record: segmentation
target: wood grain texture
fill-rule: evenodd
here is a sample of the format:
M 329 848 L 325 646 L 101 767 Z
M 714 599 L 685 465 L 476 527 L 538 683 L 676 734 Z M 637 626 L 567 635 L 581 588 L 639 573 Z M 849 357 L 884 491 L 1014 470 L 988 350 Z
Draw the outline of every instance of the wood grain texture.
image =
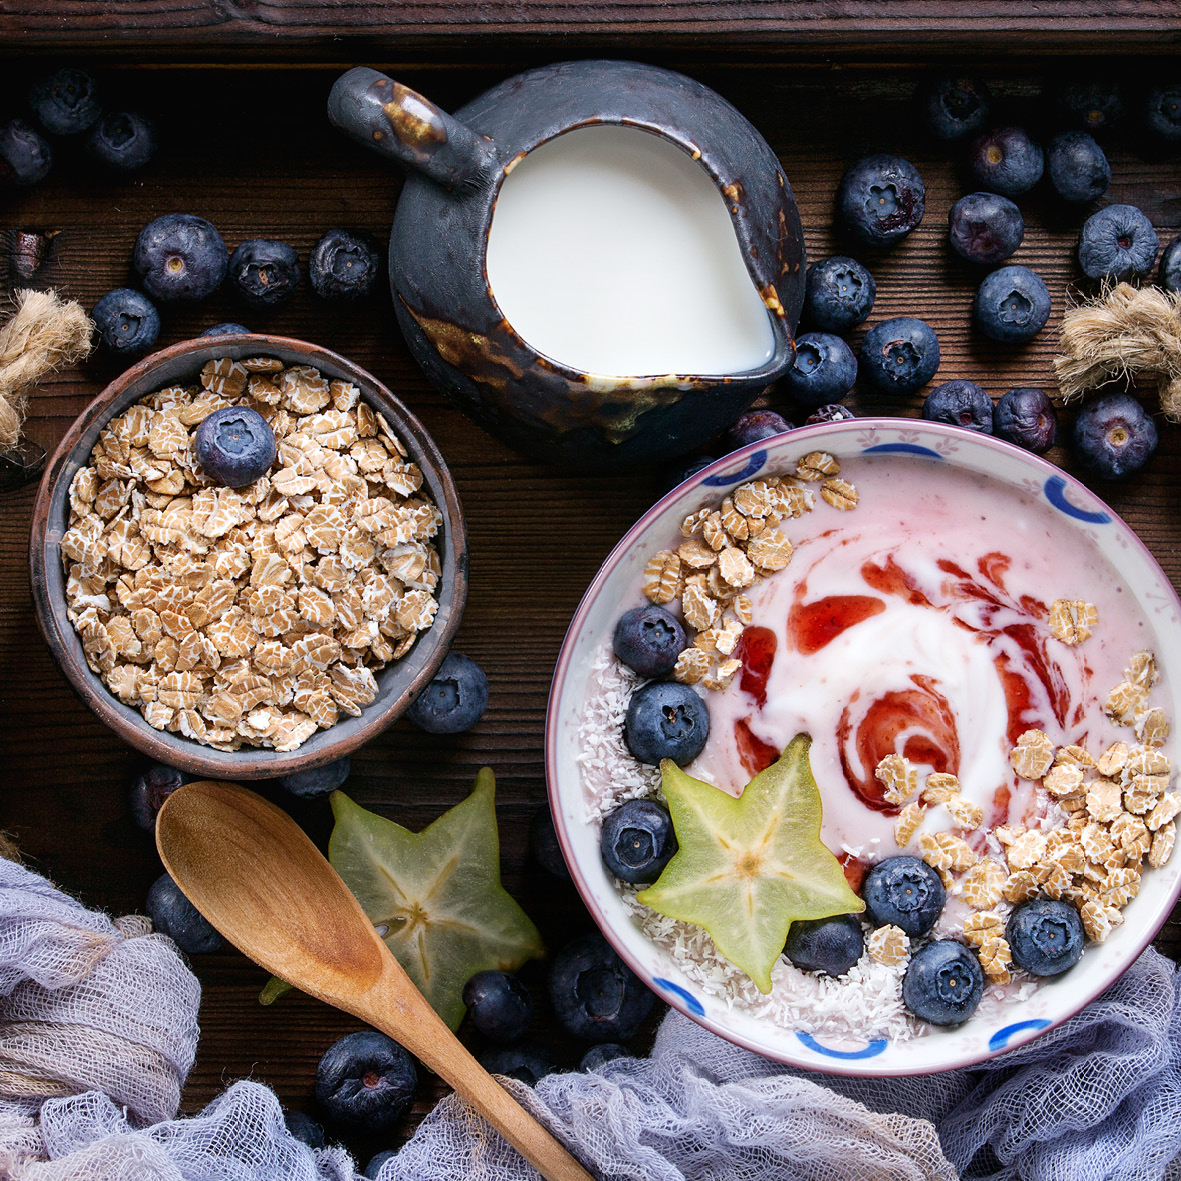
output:
M 336 3 L 282 0 L 57 0 L 0 0 L 0 37 L 19 37 L 25 49 L 133 53 L 138 60 L 210 49 L 220 57 L 265 49 L 268 55 L 339 59 L 343 42 L 396 54 L 447 49 L 462 41 L 470 50 L 527 46 L 559 34 L 567 48 L 635 46 L 635 38 L 681 50 L 851 56 L 868 52 L 973 53 L 993 51 L 1024 54 L 1061 50 L 1079 53 L 1170 52 L 1181 30 L 1181 15 L 1172 0 L 1057 0 L 1036 5 L 1024 0 L 987 0 L 969 5 L 962 0 L 749 0 L 731 4 L 716 0 L 615 0 L 593 4 L 578 0 L 485 0 L 477 4 L 443 0 L 340 0 Z
M 608 478 L 578 476 L 526 462 L 477 429 L 432 391 L 407 357 L 387 298 L 346 309 L 321 304 L 304 288 L 286 306 L 265 316 L 248 312 L 223 290 L 202 305 L 163 308 L 162 346 L 224 320 L 316 341 L 370 369 L 419 415 L 439 445 L 456 480 L 468 524 L 471 564 L 468 605 L 455 647 L 482 662 L 492 683 L 490 709 L 474 731 L 450 739 L 425 735 L 403 721 L 355 754 L 348 792 L 360 803 L 417 830 L 467 794 L 480 765 L 496 770 L 504 879 L 554 949 L 592 925 L 571 886 L 547 877 L 527 856 L 527 827 L 545 799 L 541 735 L 550 677 L 568 623 L 586 586 L 621 535 L 658 495 L 668 472 L 650 469 Z M 141 225 L 164 211 L 200 213 L 216 222 L 230 247 L 254 235 L 288 239 L 304 258 L 321 233 L 340 223 L 387 235 L 400 177 L 331 132 L 323 113 L 334 70 L 270 72 L 110 68 L 103 77 L 116 101 L 132 102 L 160 118 L 163 148 L 143 177 L 122 185 L 101 182 L 68 145 L 47 183 L 0 199 L 0 226 L 61 229 L 39 281 L 91 306 L 104 291 L 129 282 L 132 244 Z M 899 151 L 914 161 L 928 182 L 927 215 L 920 229 L 893 253 L 863 258 L 878 278 L 878 301 L 869 323 L 904 313 L 924 317 L 938 329 L 943 350 L 939 380 L 972 377 L 996 396 L 1015 384 L 1053 388 L 1051 368 L 1061 310 L 1077 276 L 1072 255 L 1082 213 L 1066 212 L 1040 189 L 1023 201 L 1027 236 L 1016 258 L 1044 275 L 1055 301 L 1050 325 L 1030 347 L 1008 351 L 981 340 L 970 327 L 970 304 L 979 274 L 950 255 L 945 242 L 947 209 L 966 188 L 956 154 L 933 147 L 916 134 L 908 105 L 914 74 L 876 66 L 716 67 L 696 63 L 688 71 L 732 100 L 770 140 L 797 192 L 810 258 L 852 249 L 831 232 L 831 202 L 843 167 L 863 148 Z M 74 698 L 35 631 L 26 563 L 33 491 L 7 495 L 0 506 L 0 743 L 6 774 L 0 793 L 0 827 L 16 833 L 33 866 L 91 904 L 122 913 L 141 908 L 148 886 L 161 870 L 150 835 L 134 828 L 124 792 L 137 759 Z M 195 960 L 204 989 L 201 1045 L 184 1097 L 186 1111 L 200 1107 L 236 1078 L 252 1077 L 274 1086 L 285 1104 L 312 1112 L 315 1064 L 328 1045 L 360 1023 L 303 996 L 289 996 L 268 1009 L 256 1004 L 266 974 L 233 951 Z M 1140 534 L 1173 580 L 1181 586 L 1181 428 L 1165 426 L 1159 454 L 1142 478 L 1099 491 Z M 1114 180 L 1107 199 L 1141 205 L 1166 241 L 1181 229 L 1181 161 L 1142 152 L 1131 135 L 1111 144 Z M 47 380 L 33 399 L 27 433 L 50 449 L 119 367 L 100 358 Z M 498 68 L 433 66 L 402 70 L 398 77 L 450 111 L 504 75 Z M 1015 119 L 1038 119 L 1046 105 L 1036 102 L 1045 63 L 1034 70 L 988 69 L 987 78 Z M 556 1031 L 546 997 L 544 964 L 534 962 L 522 972 L 539 1005 L 534 1034 L 569 1068 L 583 1051 Z M 329 807 L 270 792 L 324 848 L 330 825 Z M 0 108 L 14 109 L 33 65 L 10 61 L 0 84 Z M 894 404 L 860 391 L 850 401 L 855 410 L 917 415 L 921 397 Z M 1161 931 L 1157 947 L 1181 954 L 1181 910 Z M 431 1107 L 441 1088 L 428 1078 L 415 1105 L 415 1120 Z M 362 1159 L 388 1143 L 345 1137 Z M 487 1047 L 467 1028 L 462 1034 L 477 1054 Z M 1049 457 L 1070 468 L 1064 448 Z

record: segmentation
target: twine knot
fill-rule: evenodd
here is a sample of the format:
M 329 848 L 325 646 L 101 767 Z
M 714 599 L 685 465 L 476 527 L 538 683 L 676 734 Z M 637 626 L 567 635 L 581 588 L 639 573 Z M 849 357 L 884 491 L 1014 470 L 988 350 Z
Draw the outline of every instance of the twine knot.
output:
M 93 324 L 79 303 L 63 300 L 53 291 L 18 290 L 16 294 L 16 311 L 0 331 L 0 448 L 11 448 L 19 442 L 29 394 L 36 382 L 61 365 L 75 363 L 88 355 L 92 347 Z
M 1121 282 L 1096 299 L 1069 309 L 1064 314 L 1061 337 L 1062 354 L 1055 358 L 1054 367 L 1062 397 L 1067 403 L 1110 381 L 1120 378 L 1132 383 L 1151 383 L 1157 390 L 1163 412 L 1170 421 L 1181 421 L 1181 297 L 1154 286 L 1138 288 Z

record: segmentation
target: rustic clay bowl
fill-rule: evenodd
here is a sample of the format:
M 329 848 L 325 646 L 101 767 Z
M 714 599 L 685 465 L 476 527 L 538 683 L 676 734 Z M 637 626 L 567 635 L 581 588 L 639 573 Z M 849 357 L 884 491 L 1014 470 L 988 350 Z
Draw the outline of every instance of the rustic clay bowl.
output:
M 466 533 L 457 491 L 439 450 L 419 420 L 372 375 L 337 354 L 307 342 L 268 335 L 245 334 L 187 340 L 145 358 L 118 377 L 82 413 L 61 441 L 44 474 L 34 507 L 30 547 L 31 582 L 37 622 L 51 652 L 73 688 L 96 715 L 127 742 L 154 759 L 198 776 L 234 780 L 271 778 L 313 768 L 341 758 L 392 724 L 432 679 L 447 652 L 462 615 L 467 591 Z M 119 701 L 87 666 L 80 640 L 66 614 L 65 579 L 59 543 L 68 525 L 68 488 L 107 422 L 146 394 L 167 385 L 193 381 L 207 360 L 222 357 L 237 359 L 260 355 L 274 356 L 289 364 L 308 364 L 331 378 L 348 380 L 359 386 L 364 400 L 384 415 L 424 474 L 425 485 L 445 520 L 438 541 L 442 566 L 436 619 L 403 659 L 377 673 L 378 697 L 357 717 L 344 717 L 334 727 L 316 733 L 295 751 L 283 753 L 257 747 L 224 753 L 178 735 L 152 729 L 137 711 Z

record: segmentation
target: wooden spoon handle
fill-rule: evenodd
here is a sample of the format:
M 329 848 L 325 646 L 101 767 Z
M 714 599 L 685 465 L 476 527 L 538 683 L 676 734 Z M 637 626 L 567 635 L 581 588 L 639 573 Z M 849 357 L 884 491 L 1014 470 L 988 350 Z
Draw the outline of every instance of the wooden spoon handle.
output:
M 375 1027 L 397 1041 L 455 1089 L 468 1102 L 549 1181 L 595 1181 L 570 1153 L 481 1066 L 419 993 L 391 954 L 381 977 L 354 1012 Z

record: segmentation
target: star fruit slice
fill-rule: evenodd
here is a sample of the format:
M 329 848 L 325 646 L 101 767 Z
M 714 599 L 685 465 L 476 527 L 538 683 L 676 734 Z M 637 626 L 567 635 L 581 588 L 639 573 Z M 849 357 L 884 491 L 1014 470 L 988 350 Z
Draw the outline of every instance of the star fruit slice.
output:
M 838 860 L 820 840 L 822 801 L 809 764 L 810 737 L 798 734 L 775 763 L 752 778 L 738 799 L 683 772 L 671 759 L 662 761 L 662 789 L 669 807 L 679 848 L 655 883 L 637 895 L 640 902 L 665 915 L 704 927 L 722 955 L 749 975 L 763 994 L 771 991 L 771 970 L 783 949 L 791 923 L 862 911 L 865 903 L 850 889 Z
M 453 1030 L 459 1026 L 465 1012 L 461 991 L 472 975 L 484 969 L 514 970 L 531 958 L 545 954 L 537 928 L 501 883 L 497 824 L 494 804 L 495 782 L 491 768 L 482 768 L 470 796 L 417 833 L 362 808 L 338 789 L 329 797 L 336 822 L 329 843 L 329 860 L 375 925 L 388 927 L 385 943 L 430 1004 Z

